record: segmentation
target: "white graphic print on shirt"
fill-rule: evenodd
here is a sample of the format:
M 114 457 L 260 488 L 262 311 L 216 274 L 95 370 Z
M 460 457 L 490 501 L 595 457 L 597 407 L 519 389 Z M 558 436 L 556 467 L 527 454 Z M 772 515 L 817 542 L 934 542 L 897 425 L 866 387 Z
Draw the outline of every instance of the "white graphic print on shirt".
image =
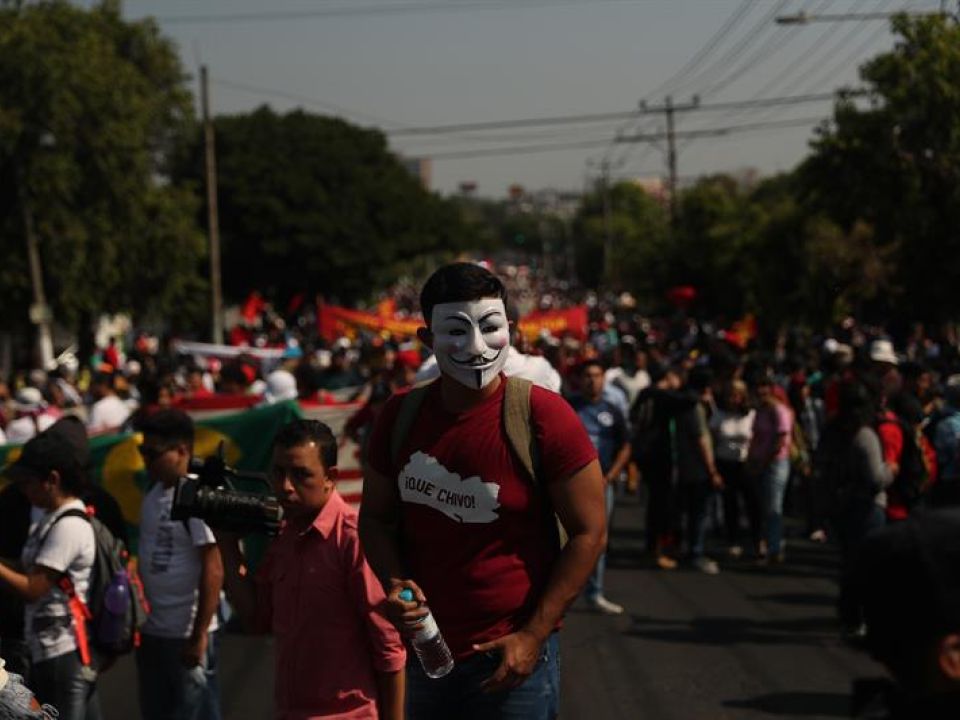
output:
M 399 475 L 398 482 L 402 501 L 425 505 L 439 511 L 458 522 L 484 524 L 493 522 L 499 518 L 496 510 L 500 507 L 498 500 L 499 484 L 484 482 L 477 475 L 463 480 L 459 474 L 451 472 L 430 455 L 419 451 L 414 453 Z

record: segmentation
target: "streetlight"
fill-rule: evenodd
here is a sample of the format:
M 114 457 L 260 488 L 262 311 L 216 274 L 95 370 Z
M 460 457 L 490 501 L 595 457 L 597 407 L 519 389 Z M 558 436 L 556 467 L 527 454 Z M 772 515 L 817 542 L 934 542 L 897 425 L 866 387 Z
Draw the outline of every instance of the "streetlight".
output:
M 775 18 L 775 23 L 783 25 L 804 25 L 814 22 L 829 22 L 855 20 L 874 20 L 889 19 L 899 15 L 906 14 L 912 17 L 933 16 L 947 17 L 949 14 L 943 11 L 909 13 L 904 11 L 898 12 L 877 12 L 830 14 L 810 14 L 802 11 L 796 14 L 779 16 Z

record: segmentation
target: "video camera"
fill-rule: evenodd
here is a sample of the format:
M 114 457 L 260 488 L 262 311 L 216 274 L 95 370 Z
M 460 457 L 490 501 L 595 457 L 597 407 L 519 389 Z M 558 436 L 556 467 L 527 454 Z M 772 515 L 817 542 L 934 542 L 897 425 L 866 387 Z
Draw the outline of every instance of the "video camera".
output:
M 191 458 L 189 474 L 179 479 L 175 491 L 171 519 L 184 521 L 192 517 L 200 518 L 212 528 L 242 534 L 253 533 L 275 535 L 279 532 L 283 511 L 279 503 L 273 495 L 239 490 L 236 486 L 237 481 L 257 481 L 269 487 L 263 475 L 258 473 L 241 473 L 225 465 L 223 442 L 216 453 L 205 460 Z

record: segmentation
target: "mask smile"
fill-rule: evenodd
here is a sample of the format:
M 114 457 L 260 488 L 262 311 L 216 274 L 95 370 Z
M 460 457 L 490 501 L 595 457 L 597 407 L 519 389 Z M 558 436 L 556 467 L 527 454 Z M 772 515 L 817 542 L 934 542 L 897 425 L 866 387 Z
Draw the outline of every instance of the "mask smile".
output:
M 465 367 L 476 368 L 482 368 L 492 363 L 496 362 L 502 352 L 502 348 L 489 358 L 482 355 L 473 356 L 473 357 L 467 360 L 459 360 L 451 355 L 450 359 L 452 362 Z

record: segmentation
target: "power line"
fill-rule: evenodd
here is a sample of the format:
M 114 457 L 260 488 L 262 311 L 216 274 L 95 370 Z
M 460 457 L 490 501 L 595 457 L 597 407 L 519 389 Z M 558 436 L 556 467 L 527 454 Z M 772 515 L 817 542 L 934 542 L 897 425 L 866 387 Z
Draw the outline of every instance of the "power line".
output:
M 801 92 L 810 92 L 821 84 L 807 82 L 810 76 L 826 64 L 840 50 L 849 46 L 854 37 L 864 29 L 864 24 L 860 23 L 845 34 L 824 53 L 817 56 L 812 53 L 823 46 L 829 38 L 833 37 L 836 26 L 821 34 L 820 38 L 808 49 L 799 63 L 792 63 L 787 69 L 792 72 L 782 72 L 772 81 L 765 84 L 757 93 L 767 92 L 771 87 L 776 87 L 781 92 L 788 93 L 799 85 L 803 85 Z M 773 108 L 755 118 L 759 121 L 767 121 L 781 114 L 780 110 Z M 848 59 L 858 56 L 873 39 L 872 37 L 863 45 L 859 46 L 848 55 Z M 835 77 L 835 73 L 843 70 L 845 65 L 841 63 L 832 69 L 833 74 L 823 76 L 826 78 Z M 850 8 L 852 9 L 861 7 L 866 0 L 857 0 Z M 794 77 L 785 84 L 776 85 L 778 81 L 790 76 Z M 883 0 L 881 7 L 887 7 L 894 0 Z M 684 149 L 694 141 L 689 139 L 680 149 Z M 740 114 L 732 111 L 724 117 L 733 117 Z M 816 58 L 812 64 L 807 61 L 812 57 Z
M 785 9 L 791 0 L 779 0 L 750 28 L 746 32 L 736 44 L 709 67 L 689 80 L 681 83 L 673 91 L 677 91 L 681 88 L 686 88 L 691 84 L 698 84 L 702 85 L 707 82 L 705 78 L 712 78 L 723 73 L 736 62 L 738 58 L 767 33 L 774 28 L 773 19 Z
M 777 87 L 788 78 L 802 73 L 804 67 L 810 59 L 814 58 L 821 47 L 835 34 L 840 30 L 841 26 L 837 24 L 833 24 L 826 27 L 811 45 L 804 49 L 802 58 L 797 62 L 789 63 L 784 69 L 757 91 L 756 96 L 761 96 Z M 851 9 L 856 10 L 866 0 L 857 0 Z M 889 4 L 890 0 L 885 0 Z
M 409 127 L 385 131 L 392 137 L 398 137 L 416 135 L 433 135 L 466 131 L 473 131 L 589 123 L 610 121 L 635 117 L 636 111 L 581 114 L 525 118 L 510 120 L 452 124 L 435 126 Z M 689 109 L 693 111 L 721 111 L 735 109 L 750 109 L 828 101 L 834 99 L 833 93 L 822 93 L 793 96 L 702 104 Z
M 499 148 L 456 151 L 434 154 L 424 154 L 434 160 L 477 158 L 489 156 L 531 154 L 564 150 L 603 147 L 611 141 L 604 139 L 565 143 L 553 143 L 537 145 L 522 145 Z M 704 130 L 682 131 L 675 133 L 678 140 L 693 137 L 718 137 L 753 131 L 789 128 L 815 124 L 823 121 L 824 117 L 814 117 L 764 123 L 755 123 Z M 666 139 L 666 133 L 652 133 L 618 137 L 614 142 L 625 143 L 653 142 Z M 404 154 L 411 156 L 418 155 L 412 152 Z
M 673 75 L 647 94 L 646 99 L 661 94 L 673 83 L 677 83 L 692 72 L 705 60 L 730 32 L 751 10 L 756 0 L 742 0 L 740 4 L 715 33 L 683 67 Z
M 643 97 L 642 100 L 651 101 L 655 95 L 666 90 L 675 88 L 678 83 L 683 85 L 683 78 L 693 72 L 749 14 L 755 5 L 757 1 L 744 0 L 718 30 L 696 54 L 680 70 Z M 625 164 L 633 150 L 632 146 L 621 154 L 617 161 L 618 165 Z M 617 129 L 617 134 L 627 130 L 631 125 L 635 128 L 643 127 L 643 123 L 634 122 L 626 123 Z M 604 153 L 603 162 L 609 162 L 611 153 L 615 145 L 612 141 Z M 644 151 L 642 159 L 648 156 L 650 149 Z M 788 0 L 781 0 L 781 6 Z M 747 35 L 752 35 L 752 29 Z
M 232 81 L 220 78 L 211 78 L 211 84 L 245 92 L 275 97 L 294 101 L 305 105 L 312 106 L 347 117 L 355 118 L 378 125 L 400 125 L 379 117 L 348 109 L 330 102 L 304 95 L 250 84 Z
M 818 123 L 823 121 L 824 117 L 812 117 L 778 121 L 758 122 L 718 128 L 699 130 L 680 131 L 675 133 L 678 139 L 685 139 L 703 137 L 717 137 L 757 130 L 796 127 Z M 666 137 L 665 133 L 650 135 L 620 136 L 616 142 L 647 142 L 653 139 L 662 139 Z
M 462 0 L 458 2 L 441 2 L 431 1 L 394 3 L 390 5 L 348 5 L 307 10 L 277 11 L 259 11 L 207 14 L 156 16 L 157 21 L 166 24 L 200 24 L 273 22 L 277 21 L 382 15 L 400 15 L 417 13 L 498 10 L 519 10 L 603 3 L 612 4 L 640 3 L 644 0 L 528 0 L 524 2 L 517 0 Z

